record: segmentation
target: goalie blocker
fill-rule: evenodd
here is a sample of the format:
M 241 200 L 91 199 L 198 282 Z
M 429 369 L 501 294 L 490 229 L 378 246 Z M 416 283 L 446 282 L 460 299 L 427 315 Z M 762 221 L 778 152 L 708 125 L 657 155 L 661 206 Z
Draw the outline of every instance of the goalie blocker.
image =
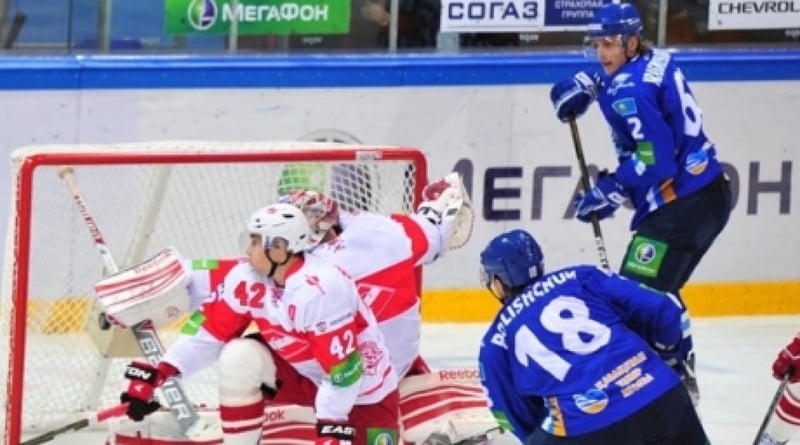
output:
M 96 283 L 94 287 L 97 297 L 104 309 L 106 318 L 110 323 L 125 328 L 133 326 L 144 320 L 150 320 L 156 329 L 165 326 L 190 310 L 190 299 L 186 289 L 189 279 L 189 273 L 184 267 L 180 256 L 174 248 L 165 248 L 153 257 L 135 266 L 104 278 Z

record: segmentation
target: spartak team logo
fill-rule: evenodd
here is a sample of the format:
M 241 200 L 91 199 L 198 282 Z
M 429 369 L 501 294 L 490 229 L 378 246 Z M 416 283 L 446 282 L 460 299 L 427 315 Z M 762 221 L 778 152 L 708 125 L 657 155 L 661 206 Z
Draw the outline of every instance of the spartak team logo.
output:
M 359 348 L 363 361 L 364 370 L 364 374 L 369 375 L 377 375 L 377 366 L 384 354 L 375 342 L 368 341 L 361 344 Z
M 311 286 L 313 286 L 317 288 L 321 294 L 325 295 L 325 292 L 321 285 L 321 283 L 319 277 L 312 275 L 306 275 L 305 279 L 307 284 Z

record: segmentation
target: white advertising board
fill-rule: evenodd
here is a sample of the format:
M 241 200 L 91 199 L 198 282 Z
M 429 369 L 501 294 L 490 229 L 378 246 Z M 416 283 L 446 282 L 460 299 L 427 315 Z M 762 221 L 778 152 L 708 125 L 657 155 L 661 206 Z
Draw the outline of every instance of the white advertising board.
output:
M 416 145 L 427 153 L 432 178 L 449 172 L 457 165 L 467 172 L 478 217 L 473 237 L 465 248 L 448 253 L 451 258 L 425 270 L 427 287 L 478 287 L 477 256 L 488 240 L 502 230 L 519 227 L 532 231 L 544 247 L 548 269 L 580 262 L 597 263 L 591 227 L 566 216 L 579 176 L 569 129 L 554 117 L 546 85 L 529 86 L 257 89 L 164 89 L 0 92 L 0 100 L 10 111 L 11 118 L 0 120 L 0 130 L 4 137 L 3 154 L 6 158 L 14 147 L 37 143 L 90 143 L 196 139 L 239 141 L 336 138 L 374 144 Z M 729 165 L 737 201 L 730 224 L 696 272 L 696 281 L 796 280 L 800 238 L 800 176 L 795 171 L 800 161 L 796 119 L 800 82 L 719 82 L 692 84 L 704 114 L 706 131 L 716 144 L 722 161 Z M 578 121 L 588 162 L 602 168 L 615 166 L 614 153 L 604 121 L 596 107 Z M 622 209 L 615 218 L 601 222 L 613 268 L 620 262 L 629 237 L 627 227 L 630 210 Z M 9 180 L 0 182 L 0 207 L 9 209 Z
M 711 0 L 709 4 L 709 13 L 708 26 L 710 30 L 759 29 L 773 29 L 796 28 L 800 27 L 800 2 L 792 1 L 733 1 Z

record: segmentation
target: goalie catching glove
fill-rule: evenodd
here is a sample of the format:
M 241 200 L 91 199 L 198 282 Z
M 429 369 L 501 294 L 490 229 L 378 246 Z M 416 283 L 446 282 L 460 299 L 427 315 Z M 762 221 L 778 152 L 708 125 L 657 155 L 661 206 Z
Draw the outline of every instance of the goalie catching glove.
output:
M 454 249 L 464 246 L 471 236 L 475 216 L 471 204 L 470 199 L 459 173 L 453 172 L 440 179 L 429 184 L 423 189 L 422 196 L 423 200 L 417 208 L 417 214 L 422 215 L 441 228 L 440 230 L 446 242 L 449 249 Z
M 132 420 L 137 421 L 141 421 L 148 415 L 158 410 L 161 406 L 153 397 L 156 388 L 160 387 L 168 378 L 178 374 L 178 370 L 170 364 L 163 362 L 156 367 L 144 362 L 133 361 L 129 364 L 125 371 L 124 377 L 129 380 L 129 385 L 126 391 L 120 395 L 120 402 L 128 404 L 126 415 Z
M 189 281 L 189 274 L 184 267 L 181 256 L 174 248 L 166 248 L 151 258 L 135 266 L 104 278 L 95 284 L 95 291 L 109 322 L 124 328 L 133 326 L 144 320 L 150 320 L 156 328 L 164 326 L 178 318 L 182 314 L 189 311 L 190 301 L 186 288 Z

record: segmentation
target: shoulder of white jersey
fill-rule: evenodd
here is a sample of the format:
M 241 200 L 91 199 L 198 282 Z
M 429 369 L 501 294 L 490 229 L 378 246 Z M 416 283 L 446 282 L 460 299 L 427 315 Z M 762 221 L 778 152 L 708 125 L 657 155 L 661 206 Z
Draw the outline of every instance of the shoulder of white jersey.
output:
M 389 216 L 367 211 L 358 211 L 353 213 L 349 212 L 340 215 L 340 224 L 343 230 L 342 235 L 351 229 L 360 230 L 379 228 L 393 222 Z
M 225 293 L 234 291 L 235 284 L 244 281 L 250 282 L 268 280 L 266 277 L 262 277 L 248 262 L 240 262 L 231 268 L 225 276 L 222 282 L 222 288 L 218 289 L 212 289 L 212 291 Z
M 303 265 L 286 278 L 285 292 L 294 295 L 303 295 L 305 300 L 324 296 L 330 293 L 340 293 L 354 287 L 353 279 L 348 275 L 346 271 L 325 258 L 312 253 L 305 255 Z

